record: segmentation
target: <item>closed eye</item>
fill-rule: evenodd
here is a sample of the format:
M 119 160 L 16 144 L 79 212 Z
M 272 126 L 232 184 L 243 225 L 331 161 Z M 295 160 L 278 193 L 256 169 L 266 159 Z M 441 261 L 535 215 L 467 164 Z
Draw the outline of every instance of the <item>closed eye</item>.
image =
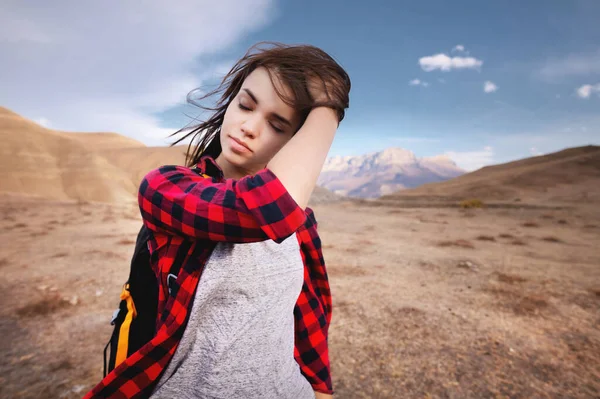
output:
M 271 124 L 271 126 L 275 131 L 279 133 L 283 133 L 285 131 L 282 129 L 278 128 Z M 240 103 L 238 103 L 239 108 L 246 111 L 250 111 L 250 108 L 246 107 Z

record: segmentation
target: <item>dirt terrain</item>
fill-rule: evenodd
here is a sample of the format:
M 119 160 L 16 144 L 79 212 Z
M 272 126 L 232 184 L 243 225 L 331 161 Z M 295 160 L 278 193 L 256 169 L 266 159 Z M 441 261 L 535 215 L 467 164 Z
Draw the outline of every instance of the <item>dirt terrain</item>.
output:
M 333 296 L 333 316 L 329 339 L 334 387 L 338 398 L 594 398 L 600 397 L 600 225 L 598 208 L 551 209 L 485 208 L 478 209 L 371 206 L 349 202 L 314 205 Z M 0 196 L 0 288 L 4 294 L 0 311 L 0 398 L 80 398 L 102 378 L 102 350 L 111 332 L 109 321 L 127 274 L 135 237 L 141 222 L 135 202 L 108 204 L 79 201 L 49 201 L 7 194 Z
M 377 200 L 348 200 L 317 186 L 309 203 L 316 215 L 333 297 L 333 312 L 329 338 L 333 383 L 338 398 L 600 398 L 600 146 L 587 146 L 484 168 L 448 181 L 401 191 Z M 0 106 L 0 244 L 0 336 L 0 398 L 80 398 L 102 379 L 103 349 L 113 328 L 109 323 L 128 273 L 134 242 L 141 223 L 135 196 L 143 174 L 163 164 L 183 164 L 185 147 L 149 147 L 117 133 L 71 133 L 46 129 Z

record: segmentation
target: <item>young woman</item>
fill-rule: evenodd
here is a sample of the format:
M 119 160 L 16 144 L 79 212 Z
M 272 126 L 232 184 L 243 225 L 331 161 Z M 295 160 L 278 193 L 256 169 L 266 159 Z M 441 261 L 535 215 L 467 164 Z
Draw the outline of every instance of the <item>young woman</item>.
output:
M 164 166 L 148 173 L 141 182 L 138 196 L 143 222 L 152 235 L 148 243 L 152 265 L 159 281 L 159 304 L 156 336 L 107 375 L 86 397 L 219 398 L 330 398 L 333 393 L 328 352 L 327 335 L 332 313 L 331 295 L 314 214 L 307 204 L 340 122 L 349 103 L 350 80 L 346 72 L 327 54 L 314 46 L 290 46 L 279 43 L 260 43 L 250 48 L 226 75 L 218 89 L 203 97 L 223 92 L 212 116 L 192 129 L 175 143 L 191 137 L 186 160 L 187 166 Z M 175 259 L 184 259 L 177 277 L 168 273 Z

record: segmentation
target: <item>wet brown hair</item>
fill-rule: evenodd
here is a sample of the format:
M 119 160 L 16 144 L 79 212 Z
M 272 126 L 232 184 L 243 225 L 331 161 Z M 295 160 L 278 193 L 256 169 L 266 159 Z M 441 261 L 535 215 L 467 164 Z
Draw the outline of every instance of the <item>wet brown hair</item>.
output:
M 313 45 L 288 45 L 277 42 L 259 42 L 252 46 L 224 77 L 218 87 L 197 99 L 191 98 L 198 89 L 192 90 L 187 96 L 187 102 L 200 108 L 214 112 L 209 118 L 193 126 L 187 126 L 168 136 L 184 135 L 170 145 L 173 146 L 186 139 L 191 138 L 187 149 L 185 162 L 187 166 L 194 166 L 203 155 L 210 155 L 214 158 L 218 157 L 222 150 L 219 138 L 221 128 L 227 108 L 238 93 L 246 77 L 258 67 L 265 67 L 273 83 L 274 73 L 279 80 L 290 88 L 291 96 L 286 98 L 274 83 L 274 90 L 284 102 L 298 112 L 300 117 L 300 127 L 304 123 L 311 109 L 317 106 L 327 106 L 337 110 L 338 122 L 342 121 L 349 104 L 350 78 L 343 68 L 327 53 Z M 323 84 L 327 83 L 329 100 L 324 102 L 315 102 L 311 97 L 307 88 L 307 80 L 308 76 L 320 79 Z M 221 92 L 221 94 L 214 108 L 201 105 L 199 101 Z

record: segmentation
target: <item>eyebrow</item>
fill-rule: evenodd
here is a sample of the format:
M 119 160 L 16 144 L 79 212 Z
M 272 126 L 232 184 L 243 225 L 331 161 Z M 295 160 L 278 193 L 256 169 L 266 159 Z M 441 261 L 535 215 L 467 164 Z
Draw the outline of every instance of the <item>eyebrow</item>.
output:
M 271 113 L 272 116 L 280 121 L 285 124 L 286 124 L 291 127 L 292 126 L 291 122 L 287 120 L 287 119 L 276 113 Z M 255 96 L 250 89 L 246 88 L 242 89 L 251 97 L 254 102 L 258 105 L 259 103 Z

